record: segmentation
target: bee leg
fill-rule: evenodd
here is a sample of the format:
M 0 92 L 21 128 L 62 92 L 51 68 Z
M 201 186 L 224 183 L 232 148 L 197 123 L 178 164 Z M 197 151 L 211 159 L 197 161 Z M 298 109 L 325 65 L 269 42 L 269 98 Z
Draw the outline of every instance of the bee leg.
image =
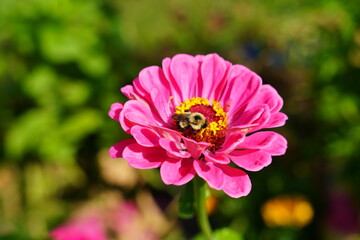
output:
M 178 130 L 182 132 L 184 132 L 189 129 L 190 125 L 189 125 L 185 127 L 180 126 L 180 125 L 181 124 L 177 123 Z

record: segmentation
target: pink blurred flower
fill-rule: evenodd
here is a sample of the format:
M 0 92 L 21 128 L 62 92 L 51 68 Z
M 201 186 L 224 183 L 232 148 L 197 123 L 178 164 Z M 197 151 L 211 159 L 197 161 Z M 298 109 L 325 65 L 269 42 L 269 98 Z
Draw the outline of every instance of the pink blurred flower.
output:
M 78 219 L 67 223 L 57 228 L 50 233 L 51 237 L 55 240 L 107 240 L 106 235 L 104 227 L 100 219 L 92 218 L 85 218 L 81 219 Z
M 152 202 L 144 192 L 141 197 L 146 199 L 146 206 L 140 206 L 134 202 L 129 200 L 125 201 L 117 199 L 117 195 L 103 195 L 101 202 L 96 201 L 84 205 L 71 214 L 71 218 L 50 232 L 50 237 L 54 240 L 97 240 L 120 239 L 127 240 L 138 239 L 155 240 L 160 239 L 160 236 L 167 232 L 169 228 L 167 221 L 156 209 Z M 149 210 L 150 216 L 143 214 L 139 207 L 145 207 Z M 156 226 L 161 224 L 161 227 Z
M 139 212 L 136 206 L 133 202 L 124 202 L 124 203 L 120 205 L 119 209 L 117 209 L 114 213 L 112 224 L 113 224 L 115 229 L 120 232 L 126 232 L 129 227 L 129 223 L 133 223 L 138 216 Z
M 123 129 L 134 137 L 120 142 L 111 147 L 109 152 L 112 158 L 123 157 L 132 167 L 140 169 L 160 168 L 161 177 L 165 184 L 183 185 L 193 179 L 196 174 L 205 180 L 211 188 L 222 190 L 230 196 L 237 198 L 249 194 L 251 187 L 251 182 L 247 174 L 238 168 L 230 167 L 228 163 L 232 162 L 239 167 L 249 171 L 257 171 L 270 164 L 273 156 L 283 155 L 287 147 L 287 140 L 279 134 L 271 131 L 255 132 L 262 129 L 283 126 L 288 117 L 279 111 L 283 105 L 283 101 L 274 88 L 269 85 L 262 85 L 261 77 L 242 65 L 234 65 L 215 54 L 192 56 L 184 54 L 179 54 L 171 58 L 163 59 L 162 68 L 153 66 L 143 69 L 131 85 L 124 86 L 121 90 L 129 100 L 125 104 L 113 103 L 108 115 L 120 123 Z
M 149 224 L 155 224 L 155 220 L 148 224 L 145 219 L 145 216 L 141 214 L 137 206 L 133 202 L 127 201 L 129 202 L 123 202 L 119 208 L 115 212 L 114 210 L 114 215 L 112 219 L 112 226 L 115 231 L 121 236 L 121 239 L 137 239 L 156 240 L 160 238 L 157 235 L 153 230 Z M 155 216 L 152 217 L 155 218 Z

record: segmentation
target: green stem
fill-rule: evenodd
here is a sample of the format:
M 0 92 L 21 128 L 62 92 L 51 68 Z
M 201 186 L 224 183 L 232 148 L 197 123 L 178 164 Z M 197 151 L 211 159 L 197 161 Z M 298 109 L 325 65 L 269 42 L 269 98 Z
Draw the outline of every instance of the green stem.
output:
M 213 237 L 211 228 L 206 210 L 206 198 L 207 186 L 206 182 L 201 179 L 197 176 L 194 180 L 194 184 L 195 206 L 196 215 L 199 226 L 201 229 L 206 240 L 213 240 L 214 238 Z

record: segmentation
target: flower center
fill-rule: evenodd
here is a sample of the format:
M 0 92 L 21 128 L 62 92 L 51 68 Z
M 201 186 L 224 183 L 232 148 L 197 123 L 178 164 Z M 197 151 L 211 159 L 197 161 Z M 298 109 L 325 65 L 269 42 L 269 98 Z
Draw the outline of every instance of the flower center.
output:
M 215 150 L 219 148 L 224 141 L 224 138 L 227 127 L 227 118 L 226 113 L 221 106 L 220 102 L 214 100 L 210 103 L 208 99 L 198 97 L 194 97 L 185 101 L 176 107 L 175 115 L 173 116 L 174 122 L 174 128 L 178 130 L 184 136 L 199 142 L 207 142 L 211 144 L 211 150 Z

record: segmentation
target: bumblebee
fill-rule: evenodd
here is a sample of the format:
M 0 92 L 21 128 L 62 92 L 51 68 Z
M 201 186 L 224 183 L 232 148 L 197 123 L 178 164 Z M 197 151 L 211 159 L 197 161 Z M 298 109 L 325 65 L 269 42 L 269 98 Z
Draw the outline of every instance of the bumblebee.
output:
M 190 127 L 194 130 L 199 130 L 206 127 L 207 123 L 206 119 L 204 115 L 198 112 L 194 112 L 194 113 L 188 110 L 182 114 L 178 114 L 173 116 L 173 118 L 176 122 L 177 127 L 179 131 L 184 132 L 190 128 Z

